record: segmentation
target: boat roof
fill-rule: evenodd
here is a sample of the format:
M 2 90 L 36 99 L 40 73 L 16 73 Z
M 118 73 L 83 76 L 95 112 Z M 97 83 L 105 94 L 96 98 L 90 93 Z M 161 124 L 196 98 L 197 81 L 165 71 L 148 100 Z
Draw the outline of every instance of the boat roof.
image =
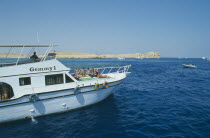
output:
M 59 45 L 0 45 L 0 47 L 54 47 Z

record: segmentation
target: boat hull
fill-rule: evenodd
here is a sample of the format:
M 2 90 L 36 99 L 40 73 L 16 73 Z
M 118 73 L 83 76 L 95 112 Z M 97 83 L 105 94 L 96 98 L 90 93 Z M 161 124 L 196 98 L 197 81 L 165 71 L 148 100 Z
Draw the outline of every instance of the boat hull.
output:
M 120 81 L 115 83 L 115 85 L 105 89 L 86 91 L 88 92 L 82 92 L 75 94 L 66 95 L 57 97 L 44 99 L 34 102 L 25 102 L 17 104 L 4 106 L 0 107 L 1 114 L 0 115 L 0 123 L 3 123 L 18 120 L 30 118 L 52 114 L 62 112 L 68 111 L 94 104 L 101 101 L 105 99 L 112 94 L 115 89 L 120 83 Z

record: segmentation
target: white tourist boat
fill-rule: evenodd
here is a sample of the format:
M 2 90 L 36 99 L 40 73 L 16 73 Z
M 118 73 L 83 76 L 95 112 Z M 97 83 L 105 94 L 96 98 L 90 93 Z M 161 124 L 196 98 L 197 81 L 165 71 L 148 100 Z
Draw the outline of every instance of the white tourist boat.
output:
M 119 60 L 124 60 L 126 58 L 124 57 L 118 57 Z
M 188 64 L 183 64 L 183 67 L 186 68 L 198 68 L 196 66 L 191 64 L 187 65 Z
M 54 45 L 38 45 L 34 46 L 28 45 L 11 45 L 9 46 L 0 46 L 1 47 L 21 47 L 21 55 L 24 48 L 28 47 L 33 49 L 30 53 L 32 53 L 35 47 L 48 47 L 45 53 L 42 57 L 38 58 L 34 55 L 29 58 L 22 61 L 21 62 L 19 57 L 16 62 L 10 63 L 4 63 L 0 64 L 0 123 L 30 118 L 32 119 L 39 116 L 47 115 L 55 113 L 63 112 L 75 109 L 94 104 L 103 100 L 113 93 L 113 92 L 118 85 L 121 84 L 122 80 L 126 78 L 127 73 L 130 66 L 116 67 L 95 68 L 96 70 L 100 70 L 101 73 L 96 77 L 85 77 L 85 79 L 77 80 L 73 75 L 69 73 L 71 69 L 64 65 L 55 58 L 55 54 L 51 53 L 50 52 Z
M 137 56 L 136 59 L 143 59 L 143 57 L 139 56 Z

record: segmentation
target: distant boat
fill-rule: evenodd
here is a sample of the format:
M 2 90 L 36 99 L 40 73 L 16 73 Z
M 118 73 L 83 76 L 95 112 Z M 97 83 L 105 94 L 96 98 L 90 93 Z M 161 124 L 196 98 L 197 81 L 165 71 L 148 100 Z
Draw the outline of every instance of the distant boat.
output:
M 207 58 L 203 57 L 201 58 L 204 60 Z
M 190 65 L 183 64 L 183 67 L 186 68 L 197 68 L 195 65 L 189 64 Z
M 118 57 L 119 60 L 124 60 L 126 58 L 124 57 Z
M 137 59 L 143 59 L 143 57 L 139 56 L 137 57 L 135 58 Z
M 140 52 L 136 58 L 137 59 L 143 59 L 142 54 L 141 56 Z

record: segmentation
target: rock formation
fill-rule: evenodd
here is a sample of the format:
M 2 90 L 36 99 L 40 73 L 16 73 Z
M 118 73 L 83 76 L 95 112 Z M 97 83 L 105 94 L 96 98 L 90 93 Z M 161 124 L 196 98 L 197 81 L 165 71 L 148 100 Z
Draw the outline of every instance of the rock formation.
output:
M 94 53 L 82 53 L 66 52 L 57 52 L 56 54 L 57 56 L 55 57 L 60 58 L 116 58 L 120 57 L 131 58 L 135 58 L 139 56 L 143 58 L 160 58 L 160 54 L 157 52 L 151 52 L 144 54 L 138 54 L 140 53 L 132 54 L 106 54 L 98 55 Z
M 56 52 L 56 58 L 116 58 L 120 57 L 131 58 L 137 58 L 139 56 L 143 58 L 160 58 L 160 54 L 157 52 L 151 52 L 144 54 L 137 53 L 133 54 L 106 54 L 98 55 L 94 53 L 85 53 L 69 52 Z M 19 56 L 19 54 L 15 54 L 11 53 L 6 57 L 9 58 L 18 58 Z M 0 56 L 0 58 L 5 58 L 7 54 L 3 53 L 1 53 Z M 21 55 L 21 58 L 25 58 L 27 56 Z M 38 56 L 41 57 L 41 55 Z

